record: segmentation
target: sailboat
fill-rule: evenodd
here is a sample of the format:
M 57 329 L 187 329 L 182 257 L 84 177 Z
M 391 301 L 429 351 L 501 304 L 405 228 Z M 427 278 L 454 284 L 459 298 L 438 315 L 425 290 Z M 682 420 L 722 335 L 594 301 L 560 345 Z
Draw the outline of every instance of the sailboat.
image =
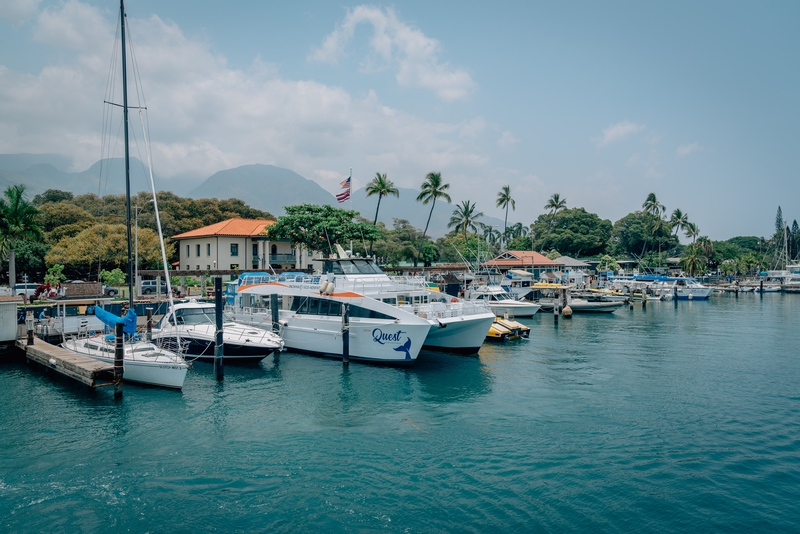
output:
M 95 311 L 98 317 L 107 327 L 112 327 L 119 323 L 123 323 L 124 340 L 123 376 L 125 380 L 163 387 L 181 389 L 189 366 L 182 356 L 178 353 L 159 346 L 149 340 L 142 339 L 136 332 L 137 317 L 134 311 L 133 300 L 131 219 L 129 138 L 128 125 L 128 110 L 125 33 L 125 18 L 124 1 L 120 0 L 120 21 L 122 81 L 126 188 L 127 254 L 128 258 L 127 273 L 129 302 L 126 317 L 120 317 L 99 308 Z M 106 362 L 113 363 L 115 351 L 115 338 L 113 334 L 93 333 L 65 340 L 61 346 L 76 353 Z M 162 260 L 166 271 L 167 262 L 163 241 L 152 174 L 152 164 L 150 164 L 150 179 L 153 192 L 153 199 L 161 246 Z M 181 348 L 179 338 L 175 348 Z M 169 272 L 166 273 L 169 286 Z M 171 304 L 171 291 L 168 291 Z

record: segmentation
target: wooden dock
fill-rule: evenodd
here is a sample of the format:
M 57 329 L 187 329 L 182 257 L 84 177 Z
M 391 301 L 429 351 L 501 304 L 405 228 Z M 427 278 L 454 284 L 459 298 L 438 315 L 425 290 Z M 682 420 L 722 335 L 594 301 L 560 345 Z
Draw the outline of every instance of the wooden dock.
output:
M 36 338 L 33 345 L 27 345 L 27 339 L 17 339 L 16 346 L 25 353 L 26 358 L 56 372 L 85 384 L 93 388 L 113 384 L 114 367 L 104 362 L 80 355 L 59 346 L 52 345 L 40 339 Z

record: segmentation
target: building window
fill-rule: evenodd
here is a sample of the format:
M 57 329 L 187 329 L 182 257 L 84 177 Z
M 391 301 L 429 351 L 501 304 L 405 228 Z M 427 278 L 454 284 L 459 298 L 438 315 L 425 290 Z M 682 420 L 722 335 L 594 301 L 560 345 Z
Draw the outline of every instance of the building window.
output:
M 253 243 L 252 246 L 252 257 L 255 259 L 257 259 L 258 255 L 258 245 L 257 243 Z
M 190 257 L 190 245 L 186 245 L 186 254 L 187 258 Z
M 230 264 L 230 269 L 233 270 L 238 270 L 239 266 L 238 264 Z
M 207 256 L 210 256 L 211 254 L 211 245 L 209 244 L 208 243 L 206 248 L 207 252 Z
M 238 244 L 234 243 L 232 243 L 230 247 L 230 252 L 231 256 L 238 256 Z
M 210 270 L 211 266 L 209 265 L 207 265 L 206 268 L 206 270 Z
M 276 255 L 277 253 L 277 246 L 274 244 L 272 244 L 271 247 L 271 253 L 272 255 Z
M 196 270 L 200 271 L 198 270 L 200 270 L 200 265 L 196 265 Z
M 186 265 L 185 268 L 185 270 L 190 270 L 190 266 L 188 265 Z
M 196 256 L 199 257 L 200 255 L 200 244 L 197 244 L 196 247 Z

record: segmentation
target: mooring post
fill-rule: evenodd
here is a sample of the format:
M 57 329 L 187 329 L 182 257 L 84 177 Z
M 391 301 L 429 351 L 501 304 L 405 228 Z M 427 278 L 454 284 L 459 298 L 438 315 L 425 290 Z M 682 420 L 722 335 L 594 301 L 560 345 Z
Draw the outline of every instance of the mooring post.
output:
M 27 332 L 27 345 L 30 346 L 34 344 L 34 334 L 33 336 L 34 328 L 34 318 L 33 311 L 26 311 L 26 317 L 25 321 Z
M 124 324 L 120 322 L 115 324 L 115 345 L 114 368 L 114 398 L 121 398 L 123 394 L 124 355 Z
M 349 363 L 349 352 L 350 346 L 349 341 L 349 304 L 345 303 L 343 307 L 342 338 L 342 351 L 343 365 L 348 367 Z
M 763 295 L 763 281 L 762 279 L 759 283 L 759 290 L 762 297 Z
M 646 309 L 647 297 L 646 293 L 643 289 L 642 298 L 642 309 L 644 310 Z
M 146 310 L 146 316 L 147 320 L 146 325 L 146 338 L 147 342 L 152 341 L 152 326 L 153 308 L 149 307 Z
M 217 380 L 224 380 L 224 363 L 223 340 L 223 318 L 222 295 L 222 278 L 218 276 L 214 278 L 215 300 L 216 325 L 215 346 L 215 353 L 214 364 Z
M 558 322 L 559 309 L 559 305 L 558 300 L 554 301 L 553 309 L 554 317 L 554 324 L 557 324 Z
M 278 332 L 280 328 L 279 327 L 279 320 L 278 297 L 277 293 L 270 295 L 270 305 L 272 321 L 272 328 L 273 332 Z

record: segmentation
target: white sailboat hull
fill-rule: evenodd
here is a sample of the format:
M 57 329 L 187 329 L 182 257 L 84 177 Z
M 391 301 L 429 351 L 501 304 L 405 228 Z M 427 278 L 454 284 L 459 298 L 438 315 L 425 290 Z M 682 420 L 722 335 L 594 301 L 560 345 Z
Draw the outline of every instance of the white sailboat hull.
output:
M 126 343 L 123 362 L 123 380 L 156 386 L 179 389 L 183 387 L 188 366 L 180 357 L 171 357 L 163 352 L 144 352 L 140 354 L 137 350 L 138 343 Z M 76 338 L 68 340 L 62 343 L 62 347 L 82 355 L 114 365 L 114 344 L 107 341 L 101 335 L 94 338 Z

